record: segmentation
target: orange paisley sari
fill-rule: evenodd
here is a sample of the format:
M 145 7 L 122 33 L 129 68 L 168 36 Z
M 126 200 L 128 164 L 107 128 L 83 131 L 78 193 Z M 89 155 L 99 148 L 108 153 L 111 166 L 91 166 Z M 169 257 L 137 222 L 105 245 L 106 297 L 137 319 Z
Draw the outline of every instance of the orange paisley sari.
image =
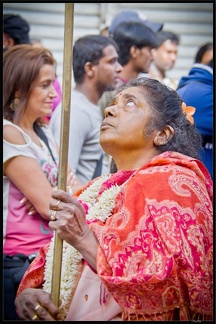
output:
M 119 316 L 123 320 L 153 321 L 158 320 L 179 320 L 183 321 L 200 320 L 213 320 L 213 241 L 212 180 L 207 170 L 201 162 L 191 158 L 175 152 L 165 152 L 155 157 L 146 164 L 142 168 L 130 171 L 120 171 L 111 175 L 102 185 L 98 195 L 111 186 L 117 184 L 122 186 L 115 199 L 115 206 L 111 215 L 105 222 L 95 221 L 89 224 L 98 239 L 97 274 L 122 311 Z M 28 287 L 41 287 L 43 282 L 43 272 L 47 247 L 41 249 L 39 254 L 25 274 L 18 290 L 18 294 Z M 75 196 L 79 197 L 82 190 L 88 187 L 91 182 L 82 189 L 78 191 Z

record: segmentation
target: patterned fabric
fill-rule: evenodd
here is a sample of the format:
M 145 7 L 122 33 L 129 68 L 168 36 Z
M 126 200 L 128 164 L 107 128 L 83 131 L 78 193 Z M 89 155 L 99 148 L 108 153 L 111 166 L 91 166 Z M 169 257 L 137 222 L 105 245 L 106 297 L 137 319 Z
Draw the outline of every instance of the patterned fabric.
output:
M 50 242 L 45 246 L 40 248 L 38 254 L 38 256 L 34 259 L 29 267 L 25 273 L 22 279 L 17 291 L 17 295 L 22 291 L 30 287 L 33 288 L 42 288 L 42 285 L 44 281 L 44 270 L 46 254 L 48 250 Z
M 212 319 L 213 309 L 212 301 L 213 297 L 212 286 L 213 234 L 212 189 L 212 183 L 209 173 L 201 162 L 174 152 L 166 152 L 155 157 L 140 169 L 131 171 L 120 171 L 113 175 L 101 186 L 100 193 L 112 184 L 122 185 L 121 190 L 116 197 L 113 213 L 105 222 L 94 222 L 89 225 L 94 232 L 99 242 L 97 261 L 97 273 L 121 308 L 123 320 L 139 320 L 143 321 L 166 320 L 197 320 Z M 43 282 L 38 280 L 38 276 L 42 274 L 41 268 L 44 264 L 44 256 L 39 256 L 27 271 L 17 293 L 30 286 L 36 287 Z

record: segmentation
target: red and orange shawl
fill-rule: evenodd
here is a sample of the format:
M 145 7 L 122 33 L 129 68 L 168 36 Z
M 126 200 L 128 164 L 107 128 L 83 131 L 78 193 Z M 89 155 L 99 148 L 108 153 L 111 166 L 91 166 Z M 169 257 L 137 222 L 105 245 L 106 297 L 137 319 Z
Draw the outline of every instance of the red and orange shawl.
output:
M 155 157 L 140 169 L 129 171 L 119 171 L 111 176 L 102 185 L 98 195 L 114 184 L 122 185 L 121 190 L 116 197 L 114 210 L 111 216 L 103 223 L 99 221 L 89 224 L 99 241 L 97 261 L 97 273 L 121 308 L 123 320 L 139 320 L 143 321 L 168 320 L 211 320 L 213 316 L 213 237 L 212 182 L 208 171 L 200 161 L 196 160 L 175 152 L 165 152 Z M 42 287 L 45 258 L 47 247 L 41 248 L 40 253 L 25 274 L 18 290 L 18 294 L 28 287 Z M 77 198 L 82 190 L 76 193 Z

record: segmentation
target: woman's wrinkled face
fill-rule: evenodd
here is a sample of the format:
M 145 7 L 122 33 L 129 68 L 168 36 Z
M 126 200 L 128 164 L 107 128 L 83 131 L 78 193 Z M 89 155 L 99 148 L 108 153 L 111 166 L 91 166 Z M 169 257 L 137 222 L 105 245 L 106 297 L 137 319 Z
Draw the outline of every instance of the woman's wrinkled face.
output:
M 145 93 L 142 87 L 131 87 L 124 90 L 115 97 L 110 106 L 105 109 L 105 118 L 101 126 L 100 133 L 100 142 L 102 146 L 107 153 L 112 149 L 118 148 L 126 151 L 141 150 L 148 148 L 153 147 L 153 140 L 154 132 L 150 135 L 146 136 L 147 127 L 152 117 L 152 110 L 145 98 Z

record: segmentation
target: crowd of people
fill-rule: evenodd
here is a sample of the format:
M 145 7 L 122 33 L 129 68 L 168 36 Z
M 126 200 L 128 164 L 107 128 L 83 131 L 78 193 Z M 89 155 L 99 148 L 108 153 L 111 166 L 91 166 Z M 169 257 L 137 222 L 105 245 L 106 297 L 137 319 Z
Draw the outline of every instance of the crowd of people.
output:
M 104 34 L 82 36 L 73 44 L 73 73 L 75 85 L 71 93 L 69 141 L 67 175 L 67 192 L 57 190 L 59 177 L 59 153 L 62 104 L 62 92 L 56 72 L 57 63 L 51 51 L 41 43 L 37 44 L 29 38 L 30 24 L 20 16 L 12 14 L 3 15 L 3 197 L 3 230 L 4 320 L 91 320 L 139 320 L 143 321 L 168 320 L 213 320 L 213 206 L 213 43 L 201 44 L 194 56 L 194 64 L 189 72 L 174 84 L 166 75 L 166 71 L 174 68 L 180 38 L 175 32 L 163 30 L 163 23 L 151 21 L 137 11 L 125 10 L 116 15 Z M 62 274 L 60 289 L 60 305 L 54 305 L 51 296 L 51 277 L 55 232 L 63 239 Z
M 109 163 L 104 158 L 104 153 L 99 142 L 99 129 L 103 118 L 99 107 L 98 102 L 104 91 L 108 89 L 110 90 L 114 89 L 119 75 L 122 69 L 121 65 L 118 61 L 117 44 L 111 39 L 101 35 L 90 35 L 79 38 L 74 44 L 73 49 L 73 73 L 75 84 L 71 96 L 70 123 L 69 151 L 68 149 L 69 163 L 81 183 L 84 184 L 95 177 L 109 172 Z M 60 143 L 61 112 L 62 108 L 60 104 L 54 112 L 51 117 L 49 125 L 52 132 L 57 142 Z

